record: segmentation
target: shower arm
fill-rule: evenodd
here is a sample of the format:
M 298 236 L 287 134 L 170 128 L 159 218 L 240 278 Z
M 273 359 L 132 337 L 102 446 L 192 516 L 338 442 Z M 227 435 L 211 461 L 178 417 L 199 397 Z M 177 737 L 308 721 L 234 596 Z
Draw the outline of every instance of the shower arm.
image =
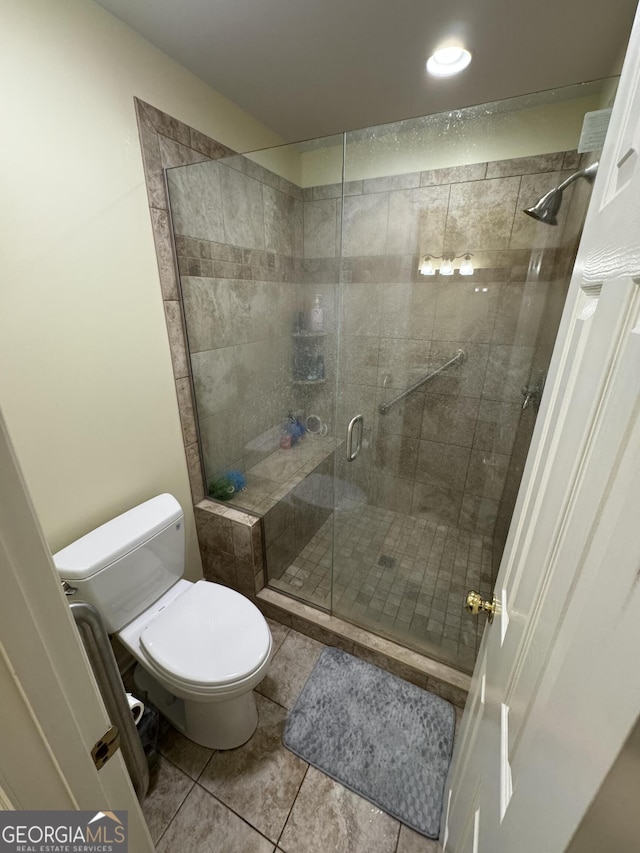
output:
M 575 173 L 570 176 L 554 190 L 551 192 L 562 192 L 571 184 L 580 178 L 585 178 L 589 183 L 593 183 L 596 175 L 599 163 L 595 162 L 589 166 Z

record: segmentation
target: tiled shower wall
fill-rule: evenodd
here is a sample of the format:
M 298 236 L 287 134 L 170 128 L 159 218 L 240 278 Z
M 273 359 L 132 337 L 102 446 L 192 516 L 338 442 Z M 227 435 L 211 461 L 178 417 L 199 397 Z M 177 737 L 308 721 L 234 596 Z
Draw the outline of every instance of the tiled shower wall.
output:
M 149 205 L 177 397 L 203 567 L 205 577 L 227 584 L 247 595 L 252 595 L 264 586 L 264 546 L 260 519 L 230 507 L 202 500 L 205 494 L 187 347 L 174 248 L 169 219 L 164 169 L 235 155 L 232 150 L 139 99 L 135 100 Z
M 571 273 L 591 194 L 591 186 L 584 180 L 574 185 L 572 194 L 563 201 L 563 215 L 564 227 L 561 242 L 562 249 L 556 252 L 555 262 L 550 272 L 550 279 L 534 352 L 531 372 L 532 384 L 543 383 L 553 350 L 570 281 Z M 519 420 L 494 535 L 496 542 L 503 546 L 507 535 L 535 424 L 535 406 L 531 406 L 527 412 L 523 412 Z M 583 168 L 597 159 L 597 155 L 583 155 L 577 168 Z M 502 549 L 497 545 L 494 552 L 499 555 Z
M 168 172 L 177 253 L 205 468 L 209 481 L 231 466 L 245 471 L 274 449 L 266 438 L 259 438 L 285 418 L 296 402 L 291 379 L 292 343 L 291 330 L 301 304 L 303 203 L 301 189 L 243 157 L 238 156 Z
M 557 326 L 562 302 L 554 298 L 576 246 L 565 233 L 563 217 L 556 228 L 540 226 L 521 212 L 578 165 L 575 151 L 554 154 L 346 183 L 341 247 L 342 188 L 339 184 L 302 189 L 240 156 L 168 173 L 173 192 L 177 246 L 203 449 L 210 474 L 234 464 L 244 470 L 274 448 L 260 440 L 292 408 L 303 408 L 331 425 L 336 392 L 339 401 L 336 434 L 341 436 L 356 409 L 365 415 L 365 446 L 356 466 L 343 466 L 340 475 L 361 487 L 371 503 L 488 535 L 507 527 L 521 477 L 507 476 L 512 466 L 520 476 L 525 453 L 512 454 L 521 418 L 534 424 L 533 410 L 522 413 L 522 388 L 537 381 L 531 370 L 541 322 Z M 309 308 L 316 293 L 321 294 L 328 334 L 324 347 L 327 383 L 302 389 L 291 382 L 291 327 L 300 309 Z M 472 252 L 476 269 L 473 277 L 423 277 L 417 271 L 420 255 Z M 467 358 L 382 416 L 378 406 L 461 350 Z M 343 345 L 339 378 L 336 373 L 335 345 L 337 281 L 343 276 L 341 327 Z
M 553 290 L 567 275 L 575 248 L 575 234 L 565 235 L 568 196 L 557 227 L 541 226 L 521 212 L 571 173 L 579 162 L 575 151 L 352 182 L 345 185 L 342 255 L 342 349 L 338 383 L 338 436 L 354 413 L 365 414 L 365 447 L 355 465 L 342 464 L 340 475 L 361 487 L 374 505 L 427 518 L 486 535 L 493 535 L 498 521 L 510 518 L 520 476 L 507 480 L 520 418 L 534 422 L 533 409 L 522 412 L 522 388 L 529 383 L 542 318 L 557 324 L 562 307 Z M 305 271 L 309 301 L 313 292 L 321 292 L 327 305 L 333 303 L 339 251 L 340 185 L 305 189 Z M 476 270 L 472 277 L 423 277 L 417 272 L 420 255 L 473 253 Z M 378 406 L 453 356 L 460 348 L 466 352 L 466 361 L 418 390 L 383 416 Z M 321 392 L 328 402 L 335 390 L 330 385 Z
M 134 102 L 138 124 L 150 213 L 174 375 L 192 496 L 195 505 L 204 495 L 204 485 L 201 471 L 200 452 L 191 385 L 189 361 L 186 344 L 176 265 L 168 213 L 169 205 L 165 186 L 164 169 L 213 159 L 234 154 L 232 150 L 143 101 L 136 98 Z
M 293 325 L 304 305 L 302 284 L 303 224 L 302 189 L 246 158 L 237 156 L 167 172 L 193 381 L 207 485 L 230 468 L 239 469 L 247 477 L 248 491 L 236 494 L 228 511 L 248 518 L 245 507 L 263 516 L 264 543 L 269 577 L 278 578 L 325 520 L 328 512 L 301 498 L 302 491 L 290 482 L 299 450 L 277 453 L 280 426 L 290 412 L 304 408 L 304 387 L 293 382 Z M 201 504 L 196 512 L 201 537 L 215 522 Z M 333 454 L 307 472 L 331 474 Z M 218 568 L 235 565 L 230 548 L 220 548 L 227 561 Z M 277 487 L 277 499 L 269 499 L 269 490 Z M 307 440 L 304 450 L 315 449 Z
M 249 441 L 279 421 L 284 410 L 303 405 L 331 424 L 335 384 L 335 301 L 340 274 L 344 280 L 338 436 L 357 408 L 366 415 L 365 447 L 357 464 L 340 473 L 365 489 L 370 502 L 489 534 L 507 525 L 520 476 L 505 477 L 515 462 L 520 475 L 524 454 L 513 456 L 518 424 L 534 414 L 521 411 L 521 388 L 529 379 L 541 318 L 546 327 L 557 323 L 561 302 L 556 284 L 565 278 L 576 242 L 566 237 L 563 220 L 556 229 L 536 225 L 519 211 L 568 175 L 578 164 L 574 151 L 347 183 L 345 189 L 343 268 L 340 273 L 341 186 L 331 185 L 302 189 L 240 156 L 202 165 L 212 176 L 206 212 L 186 227 L 188 211 L 174 210 L 179 230 L 192 232 L 176 241 L 194 356 L 194 381 L 202 390 L 200 421 L 203 446 L 226 467 Z M 138 101 L 148 186 L 194 502 L 204 493 L 199 467 L 197 437 L 169 238 L 162 168 L 233 154 L 227 148 Z M 301 390 L 290 387 L 291 325 L 299 309 L 309 307 L 316 292 L 321 293 L 329 335 L 325 343 L 326 385 Z M 470 278 L 424 278 L 416 272 L 421 253 L 475 252 L 476 273 Z M 382 416 L 377 406 L 453 355 L 459 347 L 466 351 L 468 360 Z M 225 371 L 209 383 L 206 374 L 216 349 L 228 355 Z M 255 366 L 257 379 L 236 374 L 241 351 Z M 273 393 L 261 394 L 267 381 Z M 241 398 L 254 405 L 240 408 Z
M 522 214 L 522 209 L 565 178 L 578 163 L 575 151 L 352 182 L 345 185 L 343 242 L 340 246 L 342 205 L 340 184 L 302 189 L 240 156 L 169 173 L 177 247 L 203 450 L 210 475 L 234 464 L 245 469 L 273 448 L 262 449 L 259 437 L 277 425 L 289 409 L 303 407 L 331 425 L 335 395 L 339 392 L 338 436 L 357 409 L 365 415 L 365 447 L 359 463 L 340 473 L 360 486 L 374 505 L 398 509 L 488 535 L 509 518 L 520 479 L 507 477 L 522 409 L 522 387 L 529 383 L 541 317 L 557 304 L 549 290 L 575 247 L 564 245 L 564 220 L 555 228 L 541 226 Z M 321 293 L 328 335 L 324 348 L 327 383 L 302 390 L 291 385 L 291 326 L 300 309 L 309 307 L 315 293 Z M 470 279 L 420 276 L 417 270 L 420 255 L 473 252 L 477 272 Z M 467 360 L 381 416 L 378 406 L 458 352 L 463 348 Z M 343 345 L 339 382 L 335 382 L 336 285 L 341 274 L 344 283 L 341 323 Z

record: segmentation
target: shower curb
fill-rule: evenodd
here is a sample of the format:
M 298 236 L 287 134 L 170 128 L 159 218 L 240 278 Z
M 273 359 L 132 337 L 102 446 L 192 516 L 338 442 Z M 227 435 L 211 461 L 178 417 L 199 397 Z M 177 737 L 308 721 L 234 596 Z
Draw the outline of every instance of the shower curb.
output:
M 265 616 L 327 645 L 336 647 L 355 655 L 447 700 L 459 708 L 465 708 L 472 677 L 447 665 L 374 634 L 342 619 L 311 607 L 268 588 L 262 588 L 253 599 Z

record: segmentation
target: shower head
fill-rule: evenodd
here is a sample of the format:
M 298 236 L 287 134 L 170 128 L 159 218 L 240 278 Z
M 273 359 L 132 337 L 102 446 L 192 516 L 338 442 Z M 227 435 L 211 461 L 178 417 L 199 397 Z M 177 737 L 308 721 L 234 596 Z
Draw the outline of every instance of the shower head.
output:
M 562 200 L 562 190 L 555 188 L 550 191 L 542 197 L 539 200 L 535 205 L 527 209 L 524 209 L 524 213 L 541 222 L 551 225 L 557 225 L 557 214 L 560 208 Z
M 551 190 L 541 197 L 537 203 L 524 211 L 528 215 L 537 220 L 546 224 L 553 225 L 557 225 L 557 215 L 561 205 L 563 191 L 572 183 L 580 178 L 585 178 L 589 183 L 593 183 L 598 167 L 598 161 L 584 169 L 573 174 L 557 187 Z

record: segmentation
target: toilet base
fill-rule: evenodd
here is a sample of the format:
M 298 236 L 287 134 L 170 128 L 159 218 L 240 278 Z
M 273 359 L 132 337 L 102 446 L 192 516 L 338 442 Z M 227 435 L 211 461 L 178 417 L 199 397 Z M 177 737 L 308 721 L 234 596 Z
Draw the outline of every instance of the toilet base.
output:
M 181 699 L 173 695 L 160 684 L 138 663 L 134 673 L 134 681 L 137 689 L 173 726 L 194 742 L 211 749 L 224 750 L 236 748 L 249 740 L 257 728 L 258 716 L 253 689 L 238 696 L 221 701 L 199 702 Z

